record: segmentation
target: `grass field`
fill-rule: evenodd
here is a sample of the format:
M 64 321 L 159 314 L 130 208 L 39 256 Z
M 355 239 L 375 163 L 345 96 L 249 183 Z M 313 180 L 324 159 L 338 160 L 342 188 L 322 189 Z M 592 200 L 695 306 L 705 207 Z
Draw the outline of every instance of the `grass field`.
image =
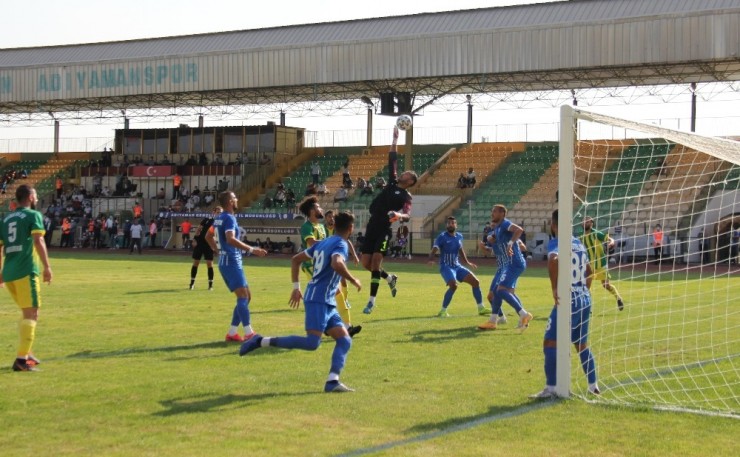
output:
M 521 336 L 514 329 L 515 316 L 500 331 L 483 333 L 474 330 L 483 319 L 476 314 L 469 288 L 461 287 L 452 303 L 448 320 L 435 318 L 445 288 L 435 268 L 417 264 L 388 263 L 389 270 L 400 273 L 398 297 L 391 299 L 387 286 L 381 285 L 377 310 L 369 317 L 361 313 L 368 291 L 351 294 L 354 321 L 365 329 L 354 341 L 342 379 L 357 392 L 333 396 L 321 393 L 334 344 L 327 339 L 316 352 L 263 349 L 240 359 L 237 344 L 223 342 L 235 301 L 217 276 L 216 291 L 205 291 L 206 267 L 201 265 L 196 290 L 188 292 L 189 259 L 184 256 L 135 255 L 52 252 L 55 281 L 43 289 L 43 307 L 34 351 L 43 362 L 39 373 L 14 373 L 9 369 L 16 349 L 19 313 L 6 291 L 0 292 L 0 340 L 7 362 L 0 375 L 0 456 L 52 455 L 57 456 L 361 455 L 460 456 L 500 455 L 543 456 L 736 456 L 740 437 L 740 420 L 726 418 L 593 404 L 578 400 L 537 403 L 526 398 L 543 387 L 541 339 L 551 306 L 545 269 L 530 268 L 519 283 L 520 297 L 536 319 Z M 245 262 L 253 296 L 251 306 L 254 329 L 265 335 L 303 334 L 303 313 L 287 307 L 291 288 L 287 258 L 249 258 Z M 483 261 L 477 273 L 486 289 L 494 269 L 490 259 Z M 595 307 L 606 301 L 612 309 L 595 309 L 595 313 L 617 313 L 608 295 L 600 289 Z M 358 273 L 364 285 L 369 286 L 369 273 Z

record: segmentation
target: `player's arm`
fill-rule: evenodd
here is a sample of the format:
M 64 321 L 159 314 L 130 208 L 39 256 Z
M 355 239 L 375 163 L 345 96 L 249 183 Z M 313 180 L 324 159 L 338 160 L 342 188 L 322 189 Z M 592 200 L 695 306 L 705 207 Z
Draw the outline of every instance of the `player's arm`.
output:
M 311 256 L 310 256 L 306 250 L 294 255 L 291 260 L 291 279 L 293 283 L 293 289 L 290 296 L 289 303 L 292 308 L 298 308 L 302 297 L 301 287 L 299 279 L 299 272 L 301 263 L 311 260 Z
M 432 248 L 429 255 L 428 262 L 431 265 L 436 263 L 435 258 L 436 255 L 439 251 L 439 247 L 435 244 Z
M 588 289 L 590 290 L 593 279 L 593 271 L 590 263 L 589 262 L 586 266 L 586 284 Z
M 213 230 L 208 230 L 205 236 L 205 239 L 207 243 L 211 248 L 214 253 L 218 253 L 219 250 L 217 244 L 215 240 L 215 231 Z M 200 233 L 200 229 L 199 227 L 198 233 Z
M 33 238 L 34 247 L 42 263 L 43 267 L 43 281 L 49 283 L 51 282 L 53 276 L 48 256 L 48 252 L 42 232 L 35 231 L 31 233 Z
M 395 182 L 397 178 L 397 144 L 399 133 L 398 127 L 394 127 L 393 132 L 393 138 L 388 157 L 389 182 Z
M 256 255 L 260 257 L 267 255 L 267 251 L 259 247 L 253 248 L 255 247 L 250 246 L 238 239 L 235 235 L 235 231 L 229 230 L 225 231 L 226 238 L 226 242 L 230 245 L 239 249 L 246 251 L 250 254 Z
M 609 233 L 605 234 L 605 241 L 609 250 L 613 249 L 615 245 L 615 241 L 611 238 L 609 234 L 607 234 Z
M 412 206 L 410 199 L 404 203 L 404 204 L 400 211 L 391 211 L 388 213 L 389 221 L 392 223 L 398 221 L 409 222 Z
M 307 247 L 310 247 L 314 245 L 318 241 L 315 237 L 314 235 L 311 235 L 303 239 Z
M 527 247 L 521 239 L 518 239 L 517 242 L 521 252 L 527 252 Z
M 358 256 L 357 255 L 355 248 L 353 244 L 350 240 L 347 240 L 347 241 L 349 252 L 352 257 L 353 261 L 355 265 L 359 264 L 360 260 Z
M 470 262 L 467 256 L 463 247 L 462 246 L 459 250 L 459 255 L 465 262 L 468 265 L 474 269 L 477 269 L 477 265 L 474 263 Z
M 558 254 L 553 252 L 548 255 L 548 272 L 551 285 L 552 295 L 556 306 L 560 305 L 559 304 L 559 300 L 557 292 L 558 272 Z
M 513 234 L 510 240 L 507 244 L 507 251 L 510 257 L 513 255 L 513 247 L 514 243 L 518 243 L 520 237 L 524 230 L 519 226 L 511 222 L 507 230 Z
M 331 265 L 334 270 L 337 273 L 348 282 L 352 284 L 356 287 L 358 292 L 361 290 L 361 282 L 350 273 L 347 267 L 342 255 L 335 253 L 332 257 Z

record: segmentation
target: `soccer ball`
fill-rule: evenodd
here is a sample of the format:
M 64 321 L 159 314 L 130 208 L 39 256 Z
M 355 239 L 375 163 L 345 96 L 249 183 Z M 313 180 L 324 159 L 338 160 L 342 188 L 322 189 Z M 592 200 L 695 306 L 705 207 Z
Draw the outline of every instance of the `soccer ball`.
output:
M 398 117 L 396 121 L 396 126 L 401 130 L 408 130 L 412 125 L 412 121 L 413 123 L 411 116 L 404 114 Z

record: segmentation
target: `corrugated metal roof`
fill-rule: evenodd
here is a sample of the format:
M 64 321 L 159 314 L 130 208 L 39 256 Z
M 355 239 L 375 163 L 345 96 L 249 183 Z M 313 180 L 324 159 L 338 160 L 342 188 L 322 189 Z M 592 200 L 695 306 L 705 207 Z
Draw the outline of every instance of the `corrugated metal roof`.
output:
M 673 14 L 680 15 L 709 11 L 740 8 L 740 0 L 573 0 L 562 2 L 467 10 L 305 25 L 128 41 L 0 50 L 0 69 L 42 65 L 63 65 L 79 63 L 151 58 L 262 49 L 305 46 L 310 45 L 380 40 L 393 38 L 442 35 L 483 30 L 556 26 L 575 23 L 599 23 L 631 18 Z

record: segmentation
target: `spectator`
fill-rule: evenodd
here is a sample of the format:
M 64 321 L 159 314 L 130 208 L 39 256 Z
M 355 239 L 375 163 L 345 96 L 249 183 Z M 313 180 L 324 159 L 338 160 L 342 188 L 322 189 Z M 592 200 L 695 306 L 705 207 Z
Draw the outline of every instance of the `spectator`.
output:
M 467 180 L 464 174 L 465 173 L 460 173 L 460 175 L 457 181 L 457 183 L 456 187 L 462 189 L 467 187 Z
M 306 188 L 304 195 L 304 196 L 317 195 L 317 188 L 315 184 L 313 183 L 309 183 Z
M 151 219 L 149 229 L 149 235 L 150 241 L 149 245 L 153 248 L 156 247 L 156 238 L 158 230 L 157 222 L 153 219 Z
M 284 185 L 283 184 L 279 184 L 275 193 L 273 200 L 276 205 L 284 206 L 286 198 Z
M 135 204 L 132 210 L 135 219 L 141 218 L 143 214 L 143 210 L 141 206 L 138 201 L 135 201 Z
M 466 179 L 466 183 L 468 188 L 474 188 L 475 186 L 477 181 L 475 172 L 473 168 L 474 167 L 470 167 L 467 174 Z
M 362 232 L 358 232 L 355 243 L 355 250 L 357 251 L 361 251 L 363 243 L 365 242 L 365 238 Z
M 269 253 L 270 251 L 271 253 L 274 249 L 274 247 L 272 241 L 271 242 L 270 237 L 267 237 L 265 241 L 260 247 Z
M 289 187 L 286 191 L 286 204 L 290 207 L 292 207 L 296 205 L 296 198 L 294 192 Z
M 156 198 L 159 199 L 164 199 L 166 196 L 164 188 L 160 188 L 156 195 Z
M 347 189 L 344 187 L 338 189 L 334 197 L 334 202 L 342 202 L 347 200 L 348 194 Z
M 189 250 L 191 246 L 190 233 L 192 228 L 192 224 L 187 219 L 182 222 L 181 227 L 181 236 L 183 245 L 183 249 Z
M 173 195 L 172 200 L 176 199 L 179 197 L 179 193 L 182 182 L 182 178 L 176 171 L 173 177 Z
M 326 187 L 325 183 L 320 183 L 318 187 L 317 192 L 320 195 L 326 195 L 328 192 L 327 185 Z
M 262 203 L 262 207 L 267 209 L 272 208 L 273 204 L 273 199 L 266 195 Z
M 342 186 L 349 189 L 353 187 L 354 185 L 350 175 L 349 166 L 349 159 L 347 159 L 347 161 L 343 164 L 342 175 Z
M 131 240 L 131 231 L 132 225 L 131 220 L 127 219 L 124 224 L 123 229 L 123 236 L 122 247 L 124 248 L 128 248 L 130 244 Z
M 664 240 L 663 236 L 663 232 L 660 224 L 656 224 L 652 233 L 652 244 L 654 252 L 655 260 L 655 264 L 659 264 L 662 253 L 662 248 Z
M 295 245 L 292 241 L 289 236 L 287 236 L 285 244 L 284 242 L 280 251 L 284 254 L 289 254 L 291 255 L 295 253 Z
M 262 157 L 260 160 L 260 165 L 266 165 L 270 163 L 271 161 L 270 157 L 266 154 L 268 153 L 263 153 Z
M 366 187 L 367 183 L 365 179 L 361 177 L 358 180 L 357 188 L 360 190 L 364 189 Z
M 198 165 L 198 162 L 195 156 L 193 155 L 191 155 L 185 163 L 184 165 L 187 166 L 194 166 Z
M 375 187 L 380 190 L 384 189 L 387 183 L 386 182 L 385 178 L 381 176 L 377 176 L 375 180 Z
M 141 241 L 143 230 L 144 230 L 140 219 L 136 218 L 131 226 L 130 235 L 130 254 L 132 254 L 135 247 L 138 249 L 139 254 L 143 253 L 142 252 L 142 246 Z
M 318 161 L 314 161 L 312 164 L 311 169 L 312 181 L 314 185 L 318 185 L 320 177 L 321 169 L 318 163 Z
M 362 189 L 360 194 L 363 195 L 372 195 L 373 193 L 373 186 L 370 182 L 366 182 L 366 185 Z
M 208 164 L 208 160 L 207 156 L 205 152 L 201 152 L 198 157 L 198 165 L 203 166 L 207 166 Z

